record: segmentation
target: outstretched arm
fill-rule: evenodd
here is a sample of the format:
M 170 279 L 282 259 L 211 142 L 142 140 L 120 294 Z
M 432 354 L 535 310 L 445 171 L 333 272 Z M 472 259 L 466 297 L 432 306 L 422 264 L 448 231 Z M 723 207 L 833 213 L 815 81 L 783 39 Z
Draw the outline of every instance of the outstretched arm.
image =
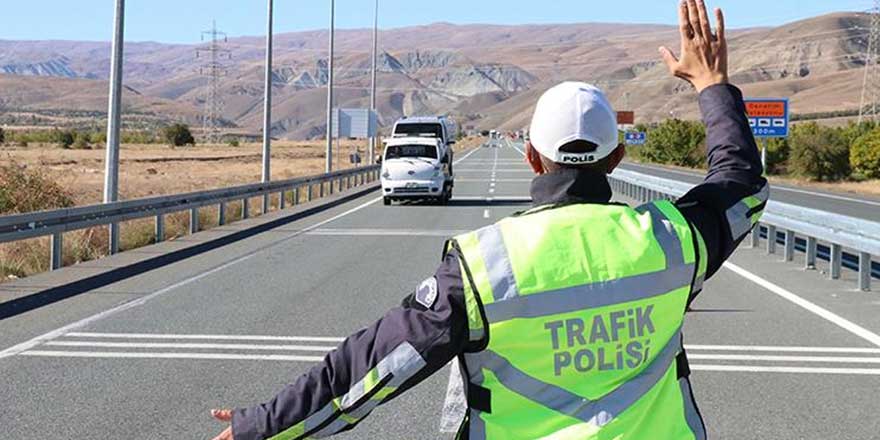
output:
M 378 405 L 392 399 L 442 368 L 463 351 L 467 340 L 467 325 L 462 281 L 457 253 L 450 252 L 434 276 L 420 285 L 416 293 L 407 298 L 402 306 L 391 310 L 382 319 L 346 339 L 338 348 L 327 355 L 324 362 L 282 389 L 274 398 L 265 403 L 238 410 L 212 413 L 221 421 L 231 421 L 233 426 L 216 439 L 225 440 L 246 440 L 269 439 L 282 434 L 285 439 L 323 437 L 351 429 L 364 418 Z
M 713 34 L 704 0 L 686 0 L 681 3 L 679 14 L 682 43 L 680 60 L 667 48 L 660 49 L 671 73 L 692 83 L 700 94 L 699 101 L 707 133 L 709 172 L 704 182 L 693 189 L 678 201 L 678 207 L 699 232 L 705 243 L 708 255 L 707 279 L 714 274 L 758 221 L 769 196 L 767 181 L 762 176 L 763 170 L 758 150 L 747 119 L 742 94 L 739 89 L 728 83 L 728 55 L 723 12 L 716 8 L 717 29 Z

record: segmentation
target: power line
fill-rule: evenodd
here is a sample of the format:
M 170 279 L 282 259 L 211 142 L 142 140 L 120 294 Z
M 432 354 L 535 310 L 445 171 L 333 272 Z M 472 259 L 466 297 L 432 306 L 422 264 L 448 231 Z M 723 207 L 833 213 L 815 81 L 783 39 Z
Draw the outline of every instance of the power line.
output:
M 871 12 L 871 29 L 868 44 L 868 50 L 865 59 L 865 70 L 859 114 L 859 124 L 866 118 L 875 121 L 878 115 L 878 88 L 880 88 L 880 71 L 878 71 L 878 52 L 880 52 L 880 0 L 875 0 L 873 9 Z
M 201 38 L 203 42 L 208 38 L 209 44 L 207 48 L 197 48 L 196 53 L 196 59 L 208 59 L 199 68 L 200 75 L 207 77 L 209 81 L 205 99 L 205 108 L 203 116 L 203 129 L 206 140 L 210 143 L 218 143 L 220 139 L 220 134 L 222 122 L 222 116 L 225 104 L 222 98 L 220 90 L 221 86 L 221 78 L 228 74 L 228 70 L 222 62 L 231 59 L 231 51 L 223 48 L 220 44 L 229 42 L 227 34 L 217 29 L 216 21 L 213 21 L 211 30 L 202 31 Z

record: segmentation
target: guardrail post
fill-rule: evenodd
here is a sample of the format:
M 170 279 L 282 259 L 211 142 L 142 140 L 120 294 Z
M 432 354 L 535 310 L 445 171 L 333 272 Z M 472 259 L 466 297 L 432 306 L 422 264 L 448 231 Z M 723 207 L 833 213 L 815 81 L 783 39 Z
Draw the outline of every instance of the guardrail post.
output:
M 295 187 L 293 190 L 292 198 L 292 202 L 293 206 L 299 205 L 300 187 Z
M 767 246 L 767 254 L 776 254 L 777 236 L 777 231 L 776 227 L 772 225 L 767 225 L 767 239 L 768 237 Z
M 190 208 L 190 217 L 189 221 L 190 225 L 190 233 L 193 234 L 197 233 L 199 230 L 199 212 L 198 208 Z
M 286 199 L 285 197 L 286 193 L 283 189 L 279 194 L 279 209 L 283 211 L 286 207 Z
M 221 226 L 225 225 L 226 221 L 226 203 L 224 202 L 220 202 L 218 210 L 218 225 Z
M 830 261 L 830 279 L 839 279 L 841 274 L 842 258 L 842 246 L 838 244 L 831 244 Z
M 311 202 L 313 198 L 313 184 L 309 183 L 307 190 L 307 202 Z
M 59 232 L 54 234 L 50 238 L 50 270 L 56 270 L 62 268 L 63 242 L 63 233 Z
M 155 217 L 155 243 L 163 242 L 165 237 L 164 215 L 160 214 Z
M 859 255 L 859 289 L 863 291 L 870 291 L 872 272 L 871 256 L 869 253 L 861 252 Z
M 756 224 L 751 233 L 750 244 L 752 249 L 758 248 L 760 239 L 761 226 L 760 224 Z
M 242 214 L 241 218 L 244 219 L 248 219 L 249 217 L 249 200 L 248 198 L 244 198 L 243 200 L 242 198 Z
M 795 232 L 791 230 L 786 230 L 785 233 L 784 258 L 784 261 L 789 262 L 793 261 L 794 254 L 795 248 Z
M 325 193 L 325 183 L 327 183 L 323 181 L 320 183 L 319 194 L 319 198 L 323 198 Z
M 817 250 L 817 245 L 818 247 L 817 239 L 813 237 L 808 237 L 806 246 L 805 269 L 810 270 L 816 270 Z
M 110 223 L 109 226 L 109 254 L 113 255 L 119 252 L 119 247 L 120 225 L 117 223 Z
M 261 215 L 264 215 L 268 213 L 270 204 L 270 193 L 265 193 L 262 198 Z

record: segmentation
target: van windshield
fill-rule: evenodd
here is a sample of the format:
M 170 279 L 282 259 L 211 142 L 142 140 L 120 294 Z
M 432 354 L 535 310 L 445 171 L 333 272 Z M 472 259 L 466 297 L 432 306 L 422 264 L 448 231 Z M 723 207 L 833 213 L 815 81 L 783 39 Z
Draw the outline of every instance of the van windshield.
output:
M 394 136 L 407 136 L 418 137 L 426 135 L 438 138 L 442 138 L 443 136 L 442 128 L 441 124 L 431 123 L 400 123 L 395 128 Z
M 398 145 L 396 146 L 389 146 L 386 150 L 386 159 L 411 158 L 421 158 L 438 159 L 436 146 L 426 145 Z

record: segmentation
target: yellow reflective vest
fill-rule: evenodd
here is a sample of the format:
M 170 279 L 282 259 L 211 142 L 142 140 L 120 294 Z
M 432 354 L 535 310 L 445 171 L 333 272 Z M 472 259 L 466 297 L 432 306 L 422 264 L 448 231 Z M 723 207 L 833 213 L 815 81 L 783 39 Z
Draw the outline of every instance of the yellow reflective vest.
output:
M 701 286 L 706 272 L 706 249 L 702 239 L 671 202 L 659 201 L 633 209 L 625 206 L 581 204 L 537 209 L 451 240 L 446 247 L 460 251 L 470 334 L 475 351 L 463 355 L 462 363 L 469 405 L 468 415 L 458 438 L 480 439 L 603 439 L 664 440 L 705 438 L 703 423 L 693 403 L 683 354 L 681 328 L 689 296 Z

